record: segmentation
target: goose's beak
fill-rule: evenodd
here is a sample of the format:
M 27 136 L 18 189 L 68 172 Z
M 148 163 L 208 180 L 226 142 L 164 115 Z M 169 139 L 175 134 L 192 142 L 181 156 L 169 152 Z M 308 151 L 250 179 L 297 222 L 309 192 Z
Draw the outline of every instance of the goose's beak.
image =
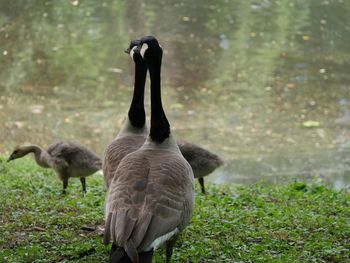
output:
M 7 162 L 9 162 L 13 160 L 12 156 L 10 156 L 7 160 Z
M 124 52 L 128 54 L 130 54 L 131 49 L 129 48 L 124 51 Z

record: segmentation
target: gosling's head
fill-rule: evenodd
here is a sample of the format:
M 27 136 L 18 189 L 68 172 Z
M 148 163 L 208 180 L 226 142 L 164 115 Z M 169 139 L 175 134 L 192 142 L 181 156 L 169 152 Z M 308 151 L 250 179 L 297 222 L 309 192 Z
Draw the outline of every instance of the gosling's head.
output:
M 20 158 L 26 155 L 27 153 L 28 155 L 28 146 L 30 145 L 19 145 L 18 147 L 17 145 L 9 157 L 7 161 L 8 162 L 9 162 L 16 159 Z

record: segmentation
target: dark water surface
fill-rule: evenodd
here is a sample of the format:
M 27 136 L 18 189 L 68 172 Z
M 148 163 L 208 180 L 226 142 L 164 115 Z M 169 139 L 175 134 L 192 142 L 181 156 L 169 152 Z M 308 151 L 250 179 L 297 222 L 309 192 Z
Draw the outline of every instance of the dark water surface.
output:
M 0 154 L 7 154 L 17 143 L 30 142 L 46 146 L 58 139 L 79 140 L 102 155 L 104 147 L 118 133 L 130 103 L 133 83 L 133 63 L 123 51 L 132 39 L 149 34 L 157 36 L 164 49 L 162 78 L 165 109 L 176 136 L 199 144 L 217 153 L 224 158 L 227 164 L 209 177 L 214 182 L 250 183 L 263 179 L 277 184 L 300 178 L 327 180 L 338 189 L 350 183 L 350 0 L 278 0 L 244 1 L 232 0 L 210 1 L 89 1 L 14 1 L 0 0 Z M 145 101 L 149 113 L 149 94 Z

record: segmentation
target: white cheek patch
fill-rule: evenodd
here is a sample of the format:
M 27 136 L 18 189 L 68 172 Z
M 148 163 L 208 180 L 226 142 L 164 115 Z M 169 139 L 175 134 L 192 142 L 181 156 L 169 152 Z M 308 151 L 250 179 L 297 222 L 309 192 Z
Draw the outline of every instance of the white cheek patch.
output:
M 135 46 L 130 50 L 130 54 L 129 52 L 131 58 L 133 59 L 134 51 L 136 48 L 136 46 Z
M 144 58 L 144 55 L 146 51 L 148 48 L 148 44 L 146 43 L 144 43 L 141 48 L 141 51 L 140 52 L 142 57 Z

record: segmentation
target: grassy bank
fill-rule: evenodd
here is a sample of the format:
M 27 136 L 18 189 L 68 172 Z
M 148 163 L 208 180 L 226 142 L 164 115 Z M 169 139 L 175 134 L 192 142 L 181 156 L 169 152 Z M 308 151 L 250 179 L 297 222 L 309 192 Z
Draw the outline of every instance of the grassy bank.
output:
M 220 186 L 208 185 L 208 196 L 201 195 L 197 184 L 196 210 L 191 224 L 182 235 L 182 244 L 178 243 L 173 258 L 173 262 L 350 262 L 350 194 L 344 191 L 338 192 L 321 185 L 307 185 L 303 183 L 295 183 L 287 186 L 270 186 L 262 184 L 250 186 Z M 104 199 L 103 180 L 100 174 L 87 178 L 88 196 L 82 197 L 79 179 L 71 178 L 67 196 L 60 196 L 61 183 L 52 170 L 40 169 L 29 157 L 7 164 L 0 156 L 0 262 L 107 262 L 108 250 L 102 243 L 102 239 L 98 232 L 88 232 L 81 229 L 82 226 L 95 226 L 103 223 L 103 205 Z M 163 251 L 157 251 L 155 262 L 164 262 Z

